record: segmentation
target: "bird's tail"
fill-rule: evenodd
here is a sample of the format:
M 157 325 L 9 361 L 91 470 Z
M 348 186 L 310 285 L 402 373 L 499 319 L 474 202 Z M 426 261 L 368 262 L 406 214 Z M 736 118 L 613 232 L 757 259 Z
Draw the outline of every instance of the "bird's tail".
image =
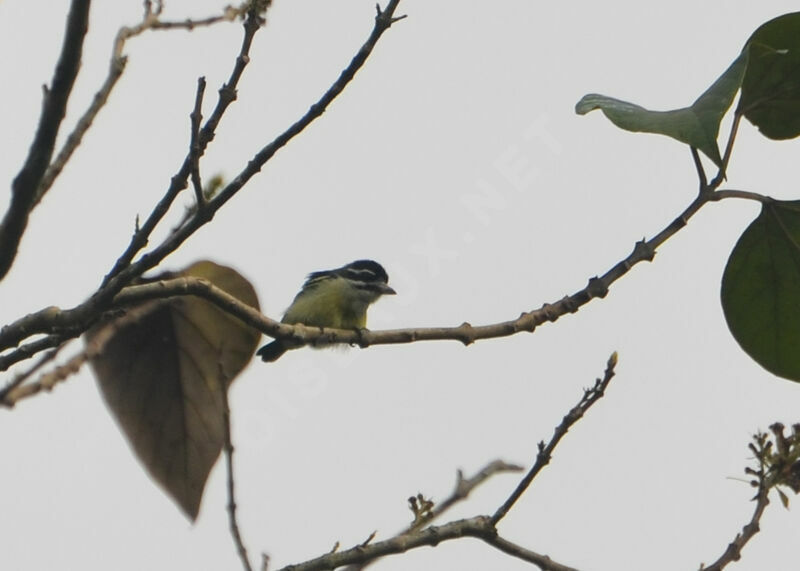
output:
M 260 356 L 264 362 L 273 362 L 280 358 L 289 348 L 282 340 L 276 340 L 262 347 L 257 351 L 256 355 Z

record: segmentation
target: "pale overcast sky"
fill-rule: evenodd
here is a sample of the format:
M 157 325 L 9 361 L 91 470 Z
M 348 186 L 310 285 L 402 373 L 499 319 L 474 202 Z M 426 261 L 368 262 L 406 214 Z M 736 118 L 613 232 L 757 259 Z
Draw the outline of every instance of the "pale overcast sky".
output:
M 398 11 L 409 16 L 386 33 L 363 70 L 320 120 L 276 156 L 217 217 L 163 264 L 169 270 L 206 258 L 234 266 L 255 284 L 265 314 L 279 318 L 307 274 L 368 256 L 384 264 L 399 295 L 379 301 L 370 313 L 370 329 L 496 323 L 570 294 L 629 254 L 637 240 L 659 232 L 693 199 L 698 185 L 688 149 L 668 138 L 620 132 L 598 112 L 579 118 L 572 109 L 583 94 L 596 91 L 659 110 L 687 106 L 725 70 L 756 26 L 796 7 L 796 2 L 501 2 L 405 0 Z M 375 529 L 383 540 L 410 522 L 406 498 L 419 492 L 438 500 L 450 493 L 458 467 L 471 474 L 496 457 L 530 466 L 537 447 L 602 370 L 611 351 L 619 351 L 618 373 L 606 396 L 564 439 L 549 466 L 500 527 L 501 535 L 584 571 L 695 569 L 716 559 L 751 516 L 753 491 L 743 479 L 751 434 L 775 421 L 800 422 L 800 386 L 766 373 L 742 352 L 726 328 L 719 301 L 719 283 L 730 249 L 759 210 L 755 203 L 726 201 L 709 205 L 658 252 L 653 264 L 640 264 L 611 288 L 609 296 L 530 334 L 464 346 L 451 341 L 357 350 L 291 352 L 276 364 L 253 363 L 235 382 L 232 393 L 241 530 L 254 558 L 266 551 L 274 568 L 362 542 Z M 223 463 L 212 471 L 198 521 L 192 526 L 140 467 L 104 406 L 88 369 L 56 389 L 0 412 L 0 442 L 3 452 L 0 539 L 4 569 L 220 570 L 241 568 L 228 531 Z M 148 33 L 127 44 L 128 70 L 60 181 L 33 215 L 15 267 L 0 287 L 0 324 L 49 305 L 72 306 L 90 294 L 127 243 L 137 214 L 147 215 L 186 154 L 197 76 L 207 77 L 206 116 L 240 46 L 241 25 L 227 24 L 204 30 Z M 373 0 L 276 0 L 266 28 L 258 32 L 239 92 L 204 160 L 202 172 L 234 176 L 257 150 L 302 114 L 336 78 L 370 32 L 375 11 Z M 61 41 L 67 0 L 39 6 L 20 0 L 0 0 L 0 76 L 4 78 L 0 173 L 7 187 L 24 159 Z M 796 200 L 798 142 L 768 142 L 745 122 L 729 170 L 729 186 Z M 95 1 L 83 64 L 66 122 L 70 126 L 105 76 L 114 33 L 141 17 L 141 1 Z M 745 549 L 735 571 L 796 570 L 800 520 L 796 507 L 786 511 L 774 496 L 757 536 Z M 384 560 L 379 569 L 531 569 L 481 542 L 466 539 Z M 516 484 L 516 476 L 498 476 L 451 512 L 452 519 L 494 511 Z M 218 13 L 221 2 L 167 0 L 165 20 Z

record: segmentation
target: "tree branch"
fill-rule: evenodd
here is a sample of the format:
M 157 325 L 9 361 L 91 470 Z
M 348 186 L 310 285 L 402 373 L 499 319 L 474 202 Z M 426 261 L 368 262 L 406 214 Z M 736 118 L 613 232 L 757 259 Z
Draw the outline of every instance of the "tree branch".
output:
M 729 544 L 721 556 L 709 566 L 701 565 L 700 570 L 705 571 L 721 571 L 729 564 L 740 559 L 742 548 L 760 531 L 759 522 L 769 502 L 768 494 L 771 487 L 782 483 L 779 477 L 770 480 L 770 476 L 780 476 L 780 474 L 772 474 L 769 465 L 771 459 L 779 462 L 787 459 L 780 456 L 788 451 L 783 450 L 774 455 L 772 453 L 773 447 L 766 434 L 760 433 L 754 436 L 753 441 L 749 446 L 759 464 L 757 469 L 746 468 L 745 473 L 756 477 L 750 484 L 758 490 L 755 497 L 756 505 L 750 520 Z M 782 431 L 783 427 L 778 425 L 780 429 L 780 434 L 774 429 L 776 440 L 783 438 Z
M 206 86 L 206 82 L 205 77 L 199 77 L 194 108 L 190 116 L 191 127 L 190 132 L 190 149 L 191 177 L 192 185 L 195 193 L 196 205 L 196 209 L 204 208 L 205 202 L 199 169 L 200 155 L 199 135 L 202 116 L 202 101 Z
M 145 247 L 154 229 L 166 214 L 181 190 L 185 189 L 192 169 L 193 159 L 198 160 L 202 157 L 208 145 L 214 138 L 216 129 L 226 110 L 237 97 L 237 86 L 250 59 L 249 53 L 255 33 L 259 30 L 263 20 L 257 7 L 250 7 L 244 23 L 244 34 L 241 46 L 229 79 L 220 89 L 216 106 L 202 128 L 199 132 L 196 150 L 188 152 L 178 172 L 172 178 L 166 193 L 156 205 L 145 222 L 133 236 L 129 245 L 104 279 L 100 289 L 93 297 L 99 296 L 107 299 L 113 296 L 133 279 L 156 265 L 166 254 L 159 258 L 144 255 L 135 268 L 131 268 L 131 262 L 138 252 Z M 209 214 L 208 221 L 213 217 L 213 213 Z
M 534 464 L 509 497 L 496 511 L 491 518 L 492 525 L 496 525 L 508 512 L 518 500 L 527 490 L 533 480 L 538 474 L 551 460 L 553 451 L 572 426 L 583 417 L 590 407 L 602 397 L 615 373 L 615 369 L 617 362 L 617 354 L 615 351 L 608 360 L 603 379 L 598 378 L 592 388 L 586 389 L 579 403 L 570 410 L 555 430 L 553 435 L 546 446 L 543 441 L 539 443 L 537 456 Z
M 435 546 L 443 542 L 466 537 L 476 538 L 508 554 L 538 566 L 543 571 L 578 571 L 573 568 L 558 563 L 545 556 L 517 545 L 498 536 L 495 528 L 487 516 L 479 516 L 473 518 L 456 521 L 440 526 L 432 526 L 407 534 L 402 534 L 381 542 L 362 544 L 343 551 L 335 551 L 303 563 L 283 567 L 278 571 L 318 571 L 335 569 L 347 565 L 359 565 L 384 556 L 401 553 L 424 546 Z
M 36 203 L 37 190 L 50 162 L 59 128 L 66 112 L 66 106 L 80 66 L 83 43 L 88 27 L 90 0 L 72 0 L 68 15 L 65 35 L 59 59 L 54 72 L 51 87 L 45 90 L 43 105 L 37 130 L 24 165 L 12 183 L 12 193 L 9 207 L 0 225 L 0 280 L 7 274 L 13 263 L 30 214 Z
M 178 247 L 198 229 L 211 220 L 216 212 L 256 173 L 270 157 L 320 115 L 352 79 L 365 62 L 380 37 L 392 24 L 402 18 L 393 16 L 400 0 L 391 0 L 385 10 L 378 9 L 374 27 L 368 39 L 338 79 L 310 109 L 308 113 L 258 153 L 235 179 L 202 209 L 198 209 L 192 218 L 170 235 L 163 243 L 144 255 L 136 263 L 131 263 L 135 255 L 146 245 L 151 233 L 166 213 L 181 190 L 185 188 L 192 169 L 192 151 L 188 153 L 180 170 L 172 179 L 170 187 L 132 239 L 128 247 L 105 278 L 99 290 L 86 301 L 71 309 L 48 308 L 27 316 L 0 330 L 0 351 L 15 346 L 30 335 L 39 333 L 52 334 L 54 330 L 63 331 L 64 338 L 76 337 L 88 328 L 102 312 L 109 308 L 113 297 L 134 279 L 155 266 Z M 199 150 L 196 154 L 198 160 L 213 137 L 217 126 L 229 104 L 236 99 L 236 86 L 249 59 L 249 50 L 254 34 L 259 28 L 261 21 L 257 7 L 250 7 L 245 24 L 245 33 L 241 49 L 228 82 L 221 89 L 217 104 L 198 136 Z M 32 355 L 31 348 L 27 346 L 0 358 L 0 371 L 7 369 L 10 365 Z M 290 328 L 280 334 L 289 335 L 294 333 Z M 275 323 L 267 319 L 266 324 Z
M 576 312 L 584 305 L 596 298 L 604 298 L 612 284 L 630 271 L 632 267 L 643 261 L 652 261 L 657 248 L 688 224 L 689 219 L 707 203 L 730 198 L 741 198 L 766 202 L 772 199 L 759 194 L 745 191 L 719 190 L 699 194 L 679 216 L 651 239 L 637 242 L 632 252 L 601 276 L 591 278 L 583 289 L 552 303 L 545 303 L 541 308 L 522 313 L 517 319 L 478 326 L 465 322 L 456 327 L 416 328 L 376 331 L 351 331 L 283 324 L 263 316 L 222 292 L 196 281 L 190 284 L 193 278 L 179 278 L 187 281 L 180 285 L 176 282 L 162 283 L 147 290 L 130 290 L 115 303 L 141 295 L 140 299 L 192 294 L 206 298 L 253 327 L 272 337 L 290 339 L 298 344 L 325 344 L 344 343 L 366 347 L 383 344 L 395 344 L 436 340 L 455 340 L 468 345 L 478 340 L 510 336 L 522 332 L 533 332 L 540 324 L 557 321 L 563 315 Z M 67 311 L 51 307 L 29 315 L 0 329 L 0 350 L 13 347 L 28 336 L 39 333 L 56 333 L 69 337 L 79 336 L 109 303 L 97 294 L 85 302 Z M 5 370 L 12 362 L 0 356 L 0 371 Z M 167 255 L 169 239 L 157 250 L 163 250 L 160 259 Z M 207 210 L 214 211 L 214 201 L 207 203 Z
M 713 563 L 708 567 L 701 565 L 700 569 L 703 571 L 722 571 L 727 565 L 740 559 L 741 551 L 744 547 L 760 530 L 759 522 L 769 502 L 768 496 L 768 492 L 766 488 L 760 488 L 756 497 L 756 505 L 750 521 L 742 528 L 742 532 L 736 535 L 734 539 L 727 547 L 722 555 Z
M 466 499 L 472 491 L 493 476 L 500 473 L 515 472 L 521 472 L 523 468 L 517 465 L 507 463 L 501 460 L 493 460 L 473 476 L 469 478 L 464 478 L 462 470 L 458 471 L 456 484 L 452 493 L 442 501 L 435 504 L 431 510 L 427 512 L 427 517 L 415 517 L 415 521 L 399 535 L 415 532 L 441 516 L 457 503 Z M 361 564 L 348 566 L 344 571 L 360 571 L 378 560 L 372 559 Z
M 133 257 L 145 245 L 150 234 L 174 200 L 180 190 L 186 187 L 191 168 L 191 156 L 187 157 L 179 173 L 175 175 L 165 196 L 136 235 L 128 249 L 118 261 L 104 281 L 104 289 L 115 294 L 133 278 L 154 267 L 175 250 L 198 229 L 210 221 L 218 210 L 240 190 L 266 163 L 278 151 L 321 115 L 350 82 L 365 63 L 381 36 L 394 23 L 405 16 L 395 17 L 394 13 L 400 0 L 390 0 L 386 8 L 378 11 L 373 29 L 368 38 L 339 77 L 317 102 L 311 106 L 307 113 L 256 154 L 236 177 L 200 210 L 159 245 L 132 264 Z M 222 111 L 215 110 L 200 133 L 200 155 L 212 137 Z M 238 78 L 235 71 L 230 82 L 220 90 L 220 106 L 228 97 L 232 102 L 236 96 L 233 87 Z M 252 35 L 246 35 L 239 61 L 243 68 Z
M 538 309 L 523 313 L 516 319 L 476 327 L 467 322 L 456 327 L 416 328 L 376 331 L 351 331 L 283 324 L 259 314 L 223 292 L 192 278 L 178 278 L 185 281 L 158 282 L 158 286 L 138 286 L 118 298 L 114 303 L 129 303 L 137 300 L 178 295 L 198 295 L 214 303 L 249 325 L 272 337 L 290 339 L 300 344 L 323 344 L 344 343 L 366 347 L 382 344 L 394 344 L 436 340 L 456 340 L 468 346 L 477 340 L 504 337 L 523 332 L 533 332 L 541 324 L 555 321 L 565 314 L 574 313 L 591 300 L 605 297 L 611 285 L 642 261 L 652 261 L 657 248 L 687 225 L 688 221 L 704 204 L 730 198 L 769 202 L 770 198 L 756 193 L 738 190 L 719 190 L 699 194 L 679 216 L 651 239 L 637 242 L 632 252 L 601 276 L 591 278 L 583 289 L 552 303 L 546 303 Z M 56 333 L 67 338 L 78 336 L 110 305 L 99 292 L 87 301 L 69 310 L 49 307 L 24 317 L 0 329 L 0 351 L 15 346 L 30 335 Z M 148 257 L 160 251 L 160 260 L 179 244 L 174 236 L 139 262 L 145 270 L 156 264 Z M 0 371 L 6 370 L 10 365 L 34 354 L 27 348 L 24 356 L 0 356 Z M 206 204 L 210 215 L 220 206 L 215 200 Z M 180 229 L 184 230 L 192 224 L 188 223 Z M 185 240 L 194 230 L 178 241 Z
M 45 366 L 53 361 L 57 356 L 60 351 L 65 345 L 60 346 L 48 352 L 44 355 L 31 367 L 27 370 L 17 375 L 0 390 L 0 404 L 8 406 L 12 406 L 16 399 L 6 401 L 7 396 L 18 387 L 24 383 Z M 31 384 L 41 384 L 41 379 Z M 60 367 L 56 367 L 57 371 Z
M 160 21 L 160 12 L 152 12 L 152 6 L 146 5 L 144 20 L 135 26 L 121 28 L 115 38 L 108 73 L 101 87 L 95 94 L 90 105 L 78 121 L 55 158 L 47 169 L 37 190 L 35 204 L 38 204 L 50 188 L 82 141 L 83 137 L 93 123 L 96 117 L 107 102 L 113 89 L 123 73 L 127 63 L 127 57 L 123 53 L 126 41 L 148 30 L 163 30 L 182 29 L 190 31 L 198 27 L 209 26 L 220 22 L 233 20 L 242 13 L 242 8 L 227 7 L 223 14 L 196 20 L 188 19 L 178 22 Z
M 231 435 L 231 415 L 228 398 L 229 379 L 225 377 L 224 373 L 220 371 L 220 389 L 223 407 L 224 449 L 226 464 L 228 501 L 227 507 L 230 531 L 243 567 L 244 571 L 253 571 L 240 531 L 236 514 L 237 506 L 236 502 L 233 460 L 234 448 Z

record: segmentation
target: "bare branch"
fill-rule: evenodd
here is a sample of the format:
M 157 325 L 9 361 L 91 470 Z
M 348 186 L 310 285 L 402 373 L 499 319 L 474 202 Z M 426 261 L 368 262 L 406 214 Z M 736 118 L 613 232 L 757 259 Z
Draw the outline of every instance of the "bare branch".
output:
M 14 401 L 10 399 L 6 403 L 6 397 L 15 389 L 24 383 L 45 366 L 53 361 L 57 356 L 60 351 L 66 345 L 62 345 L 48 352 L 43 356 L 31 367 L 27 370 L 17 375 L 5 386 L 0 391 L 0 404 L 8 406 L 12 406 Z
M 54 346 L 57 337 L 53 336 L 55 330 L 66 339 L 78 336 L 90 326 L 102 312 L 109 308 L 113 297 L 134 279 L 155 266 L 178 247 L 199 228 L 211 220 L 216 212 L 256 173 L 270 157 L 316 118 L 321 115 L 330 103 L 345 87 L 364 63 L 384 31 L 400 18 L 393 15 L 400 0 L 391 0 L 386 9 L 378 12 L 374 27 L 368 39 L 336 82 L 309 111 L 306 115 L 258 153 L 241 174 L 202 209 L 198 209 L 191 218 L 174 232 L 160 245 L 132 264 L 133 257 L 146 245 L 153 230 L 166 213 L 181 190 L 185 188 L 192 169 L 192 152 L 188 154 L 178 173 L 173 177 L 169 188 L 147 219 L 134 235 L 128 247 L 105 278 L 100 289 L 82 304 L 67 310 L 48 308 L 27 316 L 0 330 L 0 351 L 15 346 L 30 335 L 43 333 L 52 335 L 49 341 L 22 347 L 11 354 L 0 357 L 0 371 L 21 360 L 34 354 L 33 347 L 45 348 Z M 261 24 L 261 3 L 253 2 L 249 6 L 242 46 L 229 80 L 221 89 L 217 105 L 198 135 L 199 151 L 194 154 L 198 160 L 213 137 L 217 126 L 227 108 L 236 98 L 236 86 L 249 60 L 249 52 L 253 37 Z M 291 335 L 295 332 L 290 327 L 277 335 Z
M 318 571 L 334 569 L 347 565 L 359 565 L 384 556 L 401 553 L 424 546 L 435 546 L 443 542 L 468 537 L 477 538 L 506 553 L 538 566 L 542 571 L 578 571 L 556 562 L 545 556 L 517 545 L 498 536 L 496 530 L 488 517 L 480 516 L 468 519 L 456 521 L 440 526 L 432 526 L 376 543 L 362 544 L 346 550 L 333 552 L 303 563 L 284 567 L 278 571 Z
M 699 181 L 699 191 L 701 194 L 708 191 L 708 182 L 706 174 L 700 157 L 698 152 L 696 148 L 692 146 L 690 150 L 692 157 L 697 173 Z
M 290 339 L 300 344 L 346 343 L 366 347 L 379 344 L 394 344 L 436 340 L 455 340 L 467 345 L 481 339 L 505 337 L 522 332 L 533 332 L 541 324 L 555 321 L 565 314 L 574 313 L 591 300 L 605 297 L 611 284 L 621 278 L 635 265 L 643 261 L 652 261 L 659 246 L 687 225 L 688 221 L 704 204 L 730 198 L 740 198 L 766 202 L 772 199 L 759 194 L 745 191 L 721 190 L 699 194 L 676 219 L 651 239 L 637 242 L 632 252 L 601 276 L 591 278 L 583 289 L 552 303 L 546 303 L 538 309 L 523 313 L 516 319 L 476 327 L 466 322 L 456 327 L 404 329 L 377 331 L 350 331 L 287 325 L 250 313 L 235 302 L 218 295 L 204 286 L 177 286 L 176 290 L 165 287 L 154 297 L 187 294 L 204 295 L 210 302 L 228 304 L 230 313 L 270 336 Z M 130 276 L 151 268 L 175 249 L 201 225 L 197 212 L 193 219 L 182 226 L 160 246 L 127 270 L 126 274 L 85 302 L 71 309 L 45 308 L 0 329 L 0 350 L 15 346 L 29 335 L 40 333 L 48 334 L 57 333 L 67 338 L 79 335 L 110 303 L 106 296 Z M 27 349 L 24 357 L 15 356 L 13 360 L 0 356 L 0 371 L 7 369 L 10 365 L 33 354 Z M 209 219 L 221 205 L 216 198 L 208 203 L 204 215 Z M 231 185 L 242 185 L 240 174 Z M 198 291 L 183 290 L 187 287 L 200 287 Z M 230 190 L 230 184 L 218 196 Z
M 173 178 L 169 189 L 104 281 L 105 290 L 114 294 L 136 277 L 155 266 L 176 249 L 198 229 L 210 221 L 216 212 L 242 188 L 266 163 L 273 155 L 323 113 L 332 102 L 345 88 L 364 64 L 382 35 L 395 22 L 402 18 L 393 16 L 400 0 L 390 0 L 386 8 L 378 11 L 373 29 L 369 37 L 334 83 L 316 103 L 311 106 L 307 113 L 261 150 L 250 160 L 245 168 L 201 210 L 173 233 L 162 243 L 131 265 L 134 256 L 143 248 L 156 225 L 163 217 L 180 191 L 186 187 L 191 168 L 191 159 L 188 155 L 181 169 Z M 231 79 L 220 91 L 219 103 L 200 133 L 200 155 L 213 137 L 215 128 L 227 105 L 236 98 L 235 86 L 247 61 L 250 43 L 257 28 L 256 24 L 248 23 L 258 21 L 249 15 L 245 25 L 247 32 L 237 64 Z
M 547 556 L 532 551 L 509 541 L 497 535 L 493 536 L 482 537 L 486 542 L 507 554 L 538 566 L 543 571 L 578 571 L 577 569 L 564 565 L 554 561 Z
M 78 336 L 77 335 L 63 336 L 55 334 L 43 337 L 27 343 L 4 355 L 0 356 L 0 371 L 4 371 L 13 365 L 17 363 L 30 358 L 42 351 L 57 347 L 70 338 Z
M 742 116 L 742 114 L 737 110 L 734 114 L 730 132 L 724 153 L 722 159 L 722 165 L 714 178 L 709 185 L 709 190 L 716 190 L 722 183 L 726 177 L 727 168 L 733 149 L 736 137 Z
M 770 481 L 771 473 L 768 464 L 772 449 L 772 442 L 768 441 L 766 434 L 760 433 L 754 436 L 754 442 L 750 444 L 750 448 L 754 453 L 759 464 L 757 469 L 746 469 L 745 471 L 756 478 L 751 484 L 758 490 L 754 499 L 756 504 L 750 520 L 729 544 L 721 556 L 709 566 L 701 565 L 700 570 L 705 571 L 721 571 L 729 564 L 740 559 L 741 552 L 744 547 L 759 531 L 760 527 L 759 522 L 769 502 L 768 494 L 771 487 L 778 484 L 778 480 Z
M 442 501 L 437 503 L 428 513 L 428 517 L 423 521 L 416 521 L 399 535 L 413 532 L 430 523 L 441 516 L 457 503 L 466 499 L 472 491 L 496 474 L 511 472 L 521 472 L 523 468 L 517 465 L 507 463 L 501 460 L 494 460 L 487 465 L 470 478 L 464 478 L 462 471 L 458 471 L 456 484 L 452 493 Z M 352 565 L 346 568 L 345 571 L 360 571 L 378 560 L 376 558 L 358 565 Z
M 463 478 L 463 474 L 459 471 L 455 488 L 450 496 L 436 505 L 432 511 L 432 520 L 439 517 L 457 503 L 466 499 L 473 490 L 493 476 L 500 473 L 510 473 L 523 471 L 523 467 L 514 464 L 510 464 L 500 460 L 494 460 L 470 478 Z
M 0 405 L 11 408 L 19 401 L 43 391 L 49 392 L 59 383 L 64 381 L 78 372 L 87 360 L 87 355 L 85 351 L 74 356 L 64 364 L 56 367 L 52 370 L 42 375 L 35 381 L 26 384 L 12 383 L 7 387 L 0 391 Z M 47 355 L 55 354 L 60 348 Z
M 78 121 L 44 175 L 36 193 L 35 204 L 39 203 L 58 177 L 87 132 L 101 109 L 105 106 L 112 91 L 124 71 L 127 61 L 124 57 L 112 58 L 108 74 L 103 84 L 95 94 L 90 105 Z
M 6 275 L 14 262 L 20 241 L 26 228 L 29 215 L 36 203 L 37 190 L 48 166 L 52 156 L 58 131 L 66 112 L 66 106 L 80 66 L 83 43 L 88 27 L 90 0 L 72 0 L 68 15 L 65 36 L 50 88 L 45 89 L 43 105 L 36 133 L 24 165 L 13 181 L 11 199 L 8 210 L 0 223 L 0 280 Z
M 760 529 L 759 522 L 769 502 L 767 491 L 766 489 L 760 489 L 756 498 L 756 506 L 749 522 L 742 528 L 742 532 L 736 535 L 734 539 L 727 547 L 722 555 L 713 563 L 709 566 L 700 566 L 701 571 L 722 571 L 727 565 L 740 559 L 741 551 L 748 542 L 757 534 Z
M 528 488 L 535 477 L 550 461 L 553 452 L 560 441 L 574 424 L 583 417 L 590 407 L 602 397 L 615 373 L 615 369 L 617 362 L 617 355 L 615 351 L 609 358 L 603 378 L 598 378 L 592 388 L 586 389 L 579 403 L 569 411 L 555 430 L 553 435 L 546 446 L 543 441 L 539 443 L 539 449 L 535 463 L 503 505 L 497 510 L 491 518 L 492 525 L 496 525 L 508 512 Z
M 124 315 L 115 319 L 89 342 L 83 351 L 73 357 L 64 365 L 57 367 L 52 371 L 41 376 L 37 381 L 24 384 L 12 381 L 0 394 L 0 404 L 11 408 L 20 400 L 37 394 L 43 390 L 50 391 L 59 382 L 63 381 L 80 370 L 83 364 L 103 351 L 107 343 L 124 327 L 139 320 L 143 314 L 148 314 L 152 306 L 130 308 Z M 0 359 L 0 367 L 4 360 L 11 359 L 16 355 L 24 359 L 24 351 L 30 346 L 40 343 L 46 343 L 51 342 L 58 346 L 63 340 L 57 336 L 51 335 L 30 343 L 5 356 Z M 62 344 L 52 355 L 62 348 Z
M 229 383 L 222 372 L 220 372 L 220 391 L 222 396 L 223 410 L 224 448 L 226 462 L 227 484 L 228 502 L 227 507 L 230 531 L 243 567 L 244 571 L 253 571 L 240 531 L 236 515 L 237 506 L 235 492 L 235 481 L 233 467 L 233 460 L 234 448 L 231 436 L 231 416 L 228 398 L 228 391 Z
M 242 8 L 226 8 L 223 14 L 196 20 L 189 19 L 179 22 L 164 22 L 159 20 L 160 10 L 154 10 L 146 4 L 145 15 L 141 23 L 132 27 L 124 27 L 119 30 L 114 41 L 108 74 L 103 84 L 95 94 L 90 105 L 78 121 L 54 160 L 49 166 L 37 190 L 35 204 L 38 204 L 57 178 L 79 145 L 100 111 L 106 104 L 113 89 L 123 73 L 127 63 L 127 56 L 123 55 L 124 47 L 127 40 L 150 30 L 184 29 L 190 31 L 197 27 L 209 26 L 221 22 L 234 20 L 242 12 Z
M 200 152 L 199 137 L 200 126 L 202 118 L 202 102 L 206 84 L 205 77 L 199 77 L 194 109 L 190 115 L 191 125 L 190 148 L 191 178 L 196 200 L 196 209 L 203 209 L 205 202 L 199 169 Z
M 190 150 L 178 172 L 172 178 L 166 193 L 156 205 L 144 223 L 134 235 L 129 245 L 104 279 L 99 294 L 108 299 L 133 279 L 156 265 L 169 253 L 178 247 L 182 241 L 174 245 L 173 249 L 166 252 L 160 257 L 146 256 L 134 268 L 130 267 L 133 259 L 140 250 L 145 247 L 152 232 L 166 214 L 181 190 L 185 189 L 192 169 L 192 151 Z M 197 161 L 204 153 L 208 144 L 213 140 L 217 126 L 229 106 L 237 98 L 236 89 L 249 60 L 249 53 L 254 36 L 259 29 L 262 21 L 259 11 L 252 7 L 248 12 L 244 24 L 244 33 L 242 43 L 229 79 L 220 89 L 217 104 L 199 133 L 196 154 Z M 213 212 L 208 215 L 207 221 L 213 217 Z

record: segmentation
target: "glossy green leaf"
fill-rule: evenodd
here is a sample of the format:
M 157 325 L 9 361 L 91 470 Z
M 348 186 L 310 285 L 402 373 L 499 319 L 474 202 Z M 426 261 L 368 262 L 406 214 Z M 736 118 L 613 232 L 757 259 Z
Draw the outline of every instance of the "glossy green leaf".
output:
M 96 327 L 87 334 L 87 345 L 97 344 L 103 348 L 91 361 L 103 397 L 139 459 L 148 471 L 193 521 L 197 516 L 206 480 L 224 444 L 223 392 L 250 360 L 258 344 L 260 333 L 246 326 L 211 303 L 191 295 L 147 302 L 128 308 L 122 316 Z M 155 280 L 181 276 L 201 276 L 255 309 L 259 307 L 255 291 L 247 280 L 230 268 L 205 261 L 193 265 L 181 272 L 158 276 Z
M 722 305 L 729 329 L 744 351 L 763 367 L 776 375 L 795 381 L 800 381 L 800 201 L 786 202 L 774 201 L 763 205 L 761 214 L 749 225 L 736 244 L 730 256 L 722 279 L 721 294 Z
M 719 167 L 722 162 L 717 142 L 721 120 L 731 104 L 740 86 L 747 64 L 747 55 L 742 53 L 729 67 L 690 107 L 667 111 L 652 111 L 635 104 L 597 94 L 587 94 L 576 105 L 576 113 L 583 115 L 595 109 L 600 109 L 617 126 L 628 131 L 643 132 L 665 135 L 699 149 Z
M 745 50 L 749 51 L 750 61 L 743 81 L 742 92 L 738 108 L 751 123 L 758 127 L 762 134 L 773 139 L 788 139 L 800 136 L 800 12 L 794 12 L 771 20 L 759 27 L 747 41 Z

